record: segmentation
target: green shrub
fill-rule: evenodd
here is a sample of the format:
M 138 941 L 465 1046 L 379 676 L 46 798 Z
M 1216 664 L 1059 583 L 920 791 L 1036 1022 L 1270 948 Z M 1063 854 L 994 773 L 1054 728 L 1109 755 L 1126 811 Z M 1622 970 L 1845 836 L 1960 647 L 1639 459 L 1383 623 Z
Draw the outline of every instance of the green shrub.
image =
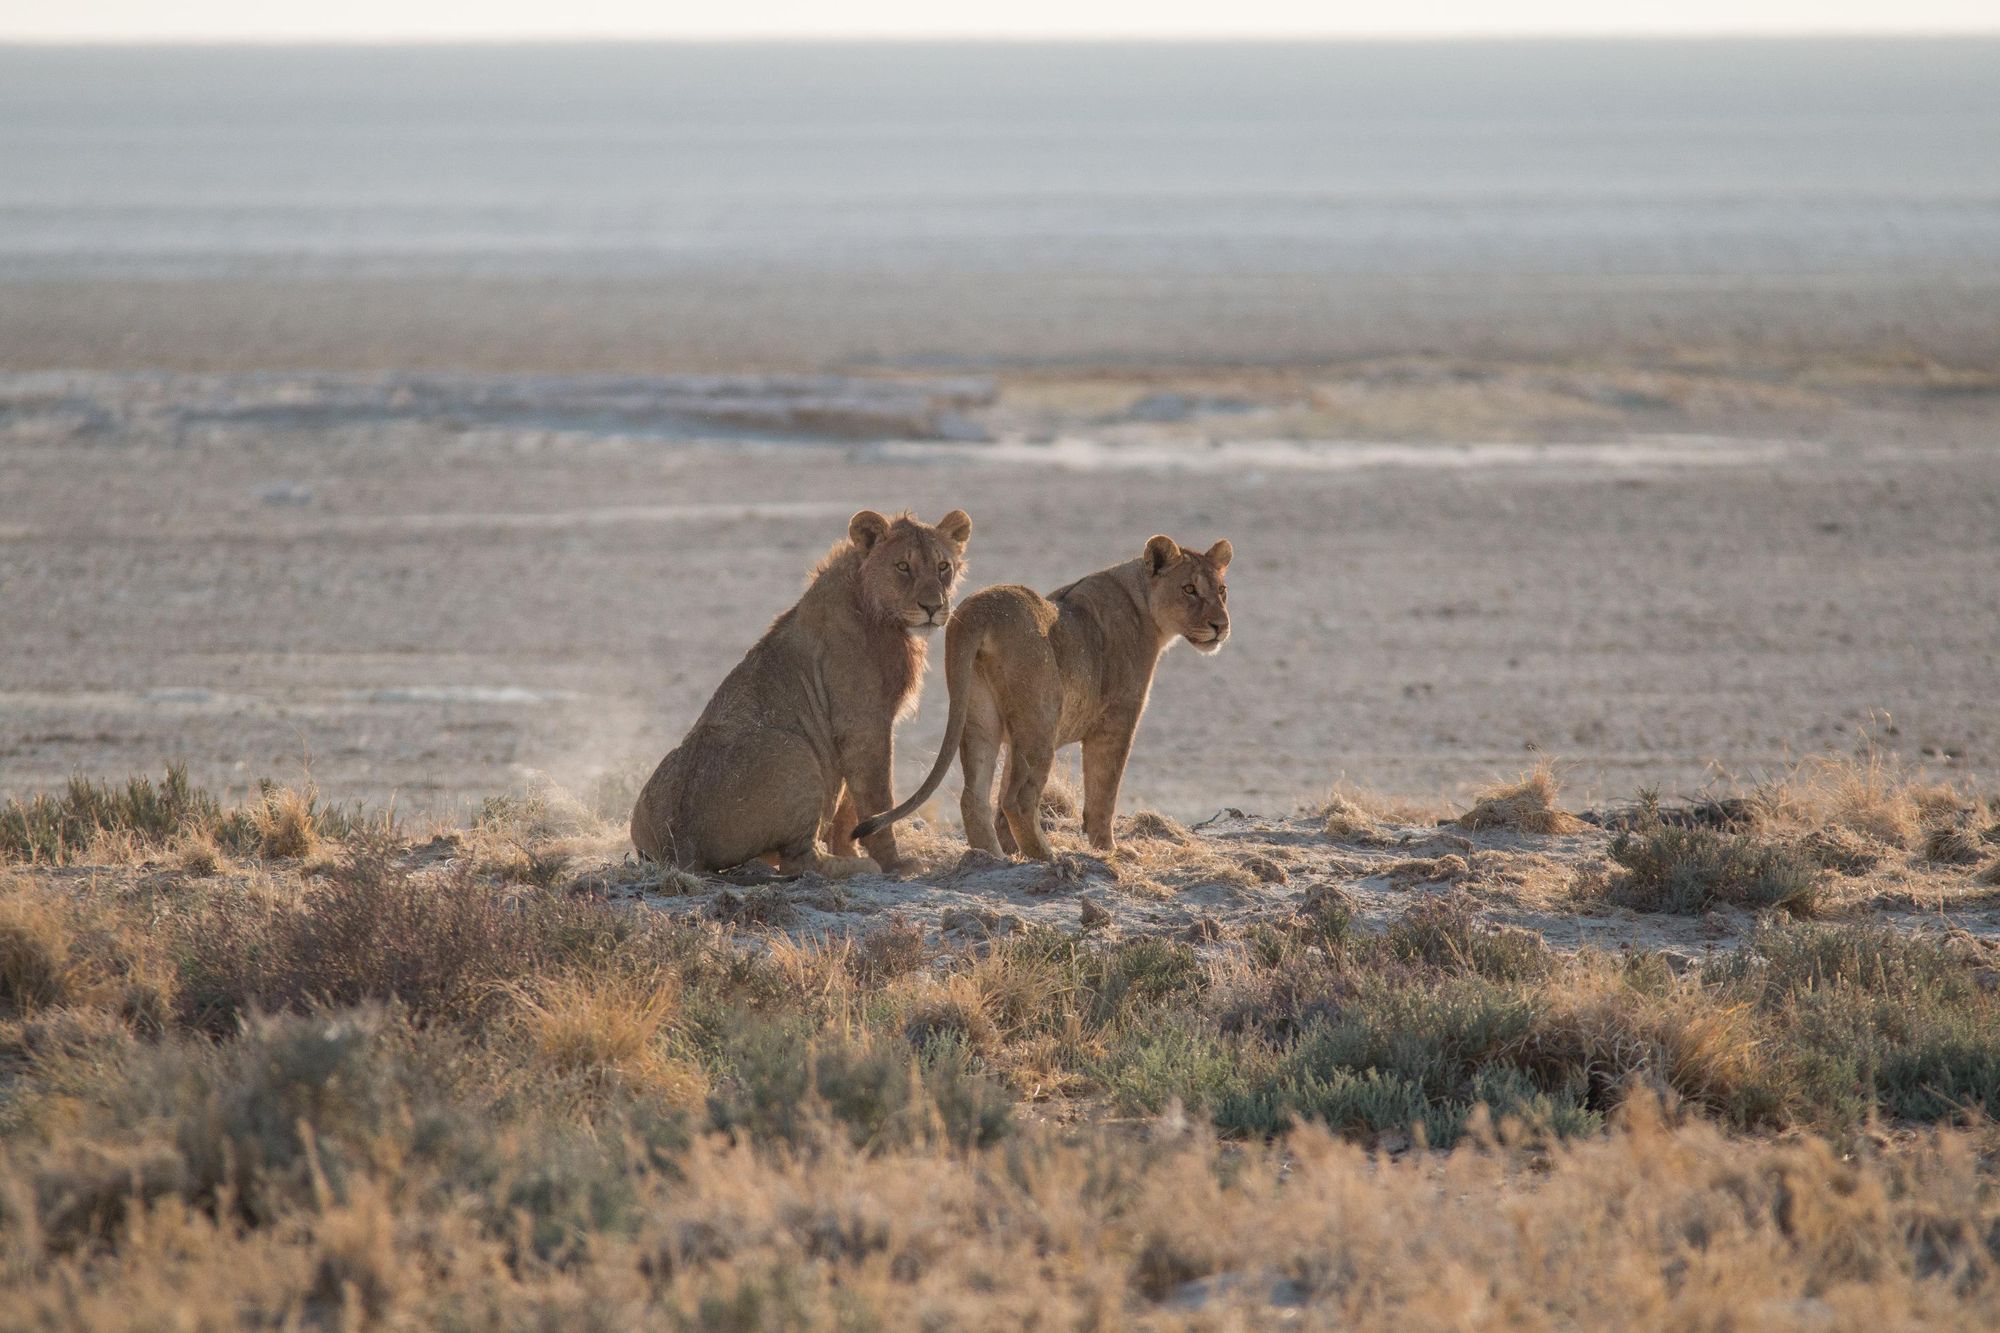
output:
M 1723 833 L 1708 828 L 1653 824 L 1636 831 L 1621 832 L 1609 847 L 1611 857 L 1624 871 L 1612 888 L 1613 900 L 1639 910 L 1690 914 L 1703 913 L 1718 902 L 1753 908 L 1780 908 L 1798 917 L 1814 915 L 1819 877 L 1817 866 L 1787 848 L 1746 835 Z
M 1172 1001 L 1192 1000 L 1205 989 L 1207 977 L 1193 949 L 1184 943 L 1145 936 L 1085 956 L 1096 965 L 1085 970 L 1093 997 L 1091 1018 L 1099 1025 L 1109 1024 L 1125 1016 Z
M 1011 1100 L 1003 1089 L 973 1069 L 962 1044 L 945 1036 L 915 1053 L 897 1041 L 817 1037 L 804 1023 L 747 1019 L 723 1055 L 727 1074 L 708 1101 L 711 1127 L 760 1141 L 810 1150 L 830 1128 L 844 1132 L 855 1146 L 882 1149 L 937 1142 L 974 1147 L 996 1141 L 1009 1131 Z
M 1412 908 L 1390 925 L 1385 943 L 1393 956 L 1448 972 L 1470 972 L 1500 982 L 1530 980 L 1547 974 L 1552 968 L 1555 957 L 1541 937 L 1522 930 L 1498 930 L 1482 922 L 1464 906 L 1442 900 Z
M 158 786 L 144 776 L 130 778 L 122 787 L 72 776 L 61 795 L 38 794 L 25 801 L 9 800 L 0 810 L 0 858 L 16 862 L 58 863 L 82 853 L 100 832 L 128 832 L 149 846 L 163 846 L 184 831 L 214 825 L 221 819 L 221 806 L 211 794 L 191 783 L 184 766 L 170 765 Z
M 122 786 L 73 776 L 59 795 L 41 794 L 0 805 L 0 861 L 57 864 L 83 854 L 101 833 L 128 834 L 143 848 L 161 849 L 181 835 L 205 830 L 231 855 L 266 854 L 273 826 L 272 814 L 281 808 L 296 826 L 292 837 L 339 838 L 387 827 L 387 820 L 370 820 L 358 806 L 322 805 L 310 786 L 298 793 L 261 779 L 257 798 L 246 806 L 226 809 L 212 793 L 191 783 L 185 767 L 174 763 L 157 785 L 147 776 L 130 777 Z
M 1850 1123 L 1870 1113 L 1925 1123 L 1958 1118 L 1962 1113 L 2000 1114 L 2000 998 L 1984 982 L 1978 962 L 1955 955 L 1935 940 L 1873 926 L 1815 925 L 1762 931 L 1744 952 L 1718 969 L 1718 1004 L 1740 995 L 1759 1008 L 1794 1068 L 1804 1116 L 1825 1125 Z
M 1215 1110 L 1218 1126 L 1224 1122 L 1220 1108 L 1258 1079 L 1249 1067 L 1258 1052 L 1254 1045 L 1230 1041 L 1198 1021 L 1187 1020 L 1159 1025 L 1135 1026 L 1111 1051 L 1104 1063 L 1093 1071 L 1123 1112 L 1157 1114 L 1175 1099 L 1193 1110 Z M 1245 1124 L 1238 1132 L 1270 1132 L 1268 1128 Z

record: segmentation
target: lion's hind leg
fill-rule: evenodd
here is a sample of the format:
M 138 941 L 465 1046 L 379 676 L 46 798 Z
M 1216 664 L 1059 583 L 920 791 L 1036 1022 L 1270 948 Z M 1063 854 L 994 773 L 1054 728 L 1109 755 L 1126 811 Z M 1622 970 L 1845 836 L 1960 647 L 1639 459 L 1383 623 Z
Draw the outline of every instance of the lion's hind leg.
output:
M 1041 829 L 1040 815 L 1041 801 L 1053 763 L 1054 747 L 1044 732 L 1025 737 L 1017 727 L 1011 732 L 1006 775 L 1003 783 L 1002 810 L 1022 855 L 1036 860 L 1052 861 L 1056 853 Z
M 1004 825 L 997 825 L 993 789 L 1003 733 L 997 709 L 990 690 L 975 679 L 960 748 L 961 774 L 964 779 L 959 808 L 968 846 L 996 855 L 1011 855 L 1012 848 L 1004 834 Z
M 831 878 L 845 878 L 856 874 L 873 873 L 878 870 L 876 863 L 869 858 L 825 854 L 816 838 L 779 847 L 776 852 L 779 872 L 787 876 L 815 874 Z
M 702 851 L 706 869 L 725 869 L 775 854 L 783 873 L 802 873 L 799 866 L 820 871 L 819 837 L 823 813 L 829 803 L 827 785 L 814 753 L 804 740 L 779 730 L 740 730 L 706 749 L 682 783 L 683 828 Z

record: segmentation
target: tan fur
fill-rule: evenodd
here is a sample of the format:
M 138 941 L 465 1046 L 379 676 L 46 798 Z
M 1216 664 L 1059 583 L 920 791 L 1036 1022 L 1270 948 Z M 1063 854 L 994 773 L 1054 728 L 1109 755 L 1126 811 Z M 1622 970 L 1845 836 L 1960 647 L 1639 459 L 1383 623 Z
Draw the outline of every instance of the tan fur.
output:
M 1129 753 L 1160 655 L 1183 636 L 1204 652 L 1217 651 L 1229 633 L 1224 574 L 1232 553 L 1228 541 L 1219 541 L 1205 553 L 1183 548 L 1167 536 L 1154 536 L 1139 559 L 1104 569 L 1043 598 L 1024 586 L 1008 585 L 985 589 L 964 602 L 946 629 L 946 679 L 951 701 L 946 734 L 937 762 L 922 787 L 901 806 L 863 822 L 854 836 L 873 836 L 912 812 L 937 789 L 957 751 L 966 781 L 960 807 L 969 844 L 995 854 L 1018 848 L 1031 858 L 1053 859 L 1037 815 L 1055 750 L 1081 741 L 1085 778 L 1084 829 L 1094 848 L 1113 849 L 1112 818 Z M 996 758 L 1003 743 L 1009 752 L 997 823 L 991 795 Z
M 932 528 L 905 514 L 892 522 L 869 510 L 855 515 L 848 534 L 817 567 L 800 602 L 779 617 L 722 684 L 684 740 L 662 760 L 640 794 L 632 815 L 631 837 L 642 855 L 689 869 L 720 870 L 771 855 L 788 874 L 832 868 L 820 846 L 822 831 L 834 856 L 852 859 L 855 811 L 892 802 L 893 723 L 913 706 L 922 682 L 926 632 L 946 623 L 972 523 L 956 509 Z M 892 830 L 869 838 L 866 850 L 885 871 L 898 863 Z

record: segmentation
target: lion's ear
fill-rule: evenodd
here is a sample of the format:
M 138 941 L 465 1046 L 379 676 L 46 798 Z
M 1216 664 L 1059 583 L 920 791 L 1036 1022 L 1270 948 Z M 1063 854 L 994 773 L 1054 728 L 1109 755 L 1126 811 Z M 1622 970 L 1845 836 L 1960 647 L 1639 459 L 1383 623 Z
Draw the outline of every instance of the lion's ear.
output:
M 961 509 L 955 509 L 940 519 L 936 526 L 939 531 L 956 545 L 963 548 L 969 539 L 972 529 L 972 523 L 968 515 Z
M 888 521 L 880 514 L 871 510 L 863 510 L 853 516 L 848 529 L 850 538 L 858 548 L 866 552 L 888 532 Z
M 1226 569 L 1232 559 L 1233 549 L 1230 542 L 1226 539 L 1220 539 L 1206 552 L 1206 558 L 1219 569 Z
M 1177 561 L 1181 555 L 1181 547 L 1172 539 L 1163 535 L 1155 535 L 1149 539 L 1145 549 L 1145 557 L 1150 572 L 1156 575 Z

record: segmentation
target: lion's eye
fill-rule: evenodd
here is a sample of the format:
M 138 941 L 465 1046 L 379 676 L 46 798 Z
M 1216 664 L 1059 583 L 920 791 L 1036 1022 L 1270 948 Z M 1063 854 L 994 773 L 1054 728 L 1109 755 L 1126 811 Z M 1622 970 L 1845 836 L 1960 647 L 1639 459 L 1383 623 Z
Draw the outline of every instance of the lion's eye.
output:
M 1187 594 L 1191 596 L 1197 595 L 1197 589 L 1194 584 L 1190 583 L 1185 585 L 1183 591 Z
M 1217 590 L 1217 595 L 1219 600 L 1226 602 L 1227 598 L 1226 588 L 1220 587 Z
M 896 567 L 899 572 L 905 573 L 909 573 L 911 568 L 907 561 L 898 561 Z
M 938 571 L 941 577 L 948 577 L 950 573 L 951 569 L 949 562 L 939 562 Z

